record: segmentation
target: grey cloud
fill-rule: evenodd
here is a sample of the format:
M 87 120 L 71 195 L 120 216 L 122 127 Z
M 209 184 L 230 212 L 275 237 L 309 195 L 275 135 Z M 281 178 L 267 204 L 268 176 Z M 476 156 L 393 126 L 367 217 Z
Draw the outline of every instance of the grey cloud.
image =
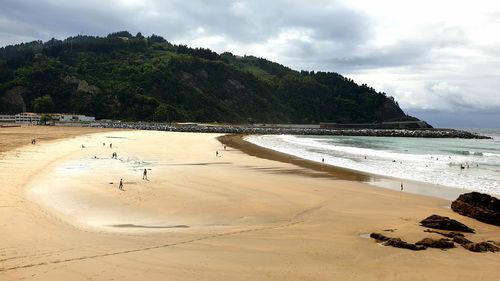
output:
M 285 0 L 277 1 L 189 1 L 150 1 L 140 8 L 121 5 L 119 1 L 111 1 L 59 2 L 47 0 L 38 1 L 14 0 L 4 0 L 1 15 L 13 21 L 29 25 L 42 31 L 47 30 L 53 36 L 68 36 L 77 33 L 97 34 L 101 35 L 123 29 L 161 34 L 171 40 L 182 39 L 186 35 L 200 27 L 204 28 L 207 34 L 225 35 L 229 39 L 245 43 L 258 43 L 274 37 L 284 30 L 291 28 L 300 28 L 311 29 L 317 40 L 333 40 L 343 43 L 358 42 L 367 36 L 368 25 L 363 15 L 340 5 L 326 5 L 329 1 L 301 2 Z M 236 3 L 241 3 L 242 9 L 241 13 L 235 13 L 233 8 Z M 38 35 L 47 41 L 47 34 L 41 31 Z

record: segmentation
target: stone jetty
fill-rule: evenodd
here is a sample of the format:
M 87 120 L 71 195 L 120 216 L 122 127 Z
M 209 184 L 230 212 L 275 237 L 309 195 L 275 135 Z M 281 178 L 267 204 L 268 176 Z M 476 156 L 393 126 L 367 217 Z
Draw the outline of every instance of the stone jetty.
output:
M 299 135 L 322 135 L 345 136 L 367 136 L 390 137 L 410 137 L 433 138 L 451 138 L 474 139 L 491 139 L 487 136 L 483 136 L 466 131 L 450 129 L 335 129 L 313 128 L 299 128 L 259 127 L 236 125 L 222 125 L 218 126 L 198 124 L 186 126 L 181 126 L 165 123 L 150 123 L 136 122 L 132 123 L 118 122 L 96 122 L 85 125 L 88 126 L 106 128 L 118 128 L 129 129 L 186 132 L 209 133 L 239 134 L 258 135 L 282 134 Z

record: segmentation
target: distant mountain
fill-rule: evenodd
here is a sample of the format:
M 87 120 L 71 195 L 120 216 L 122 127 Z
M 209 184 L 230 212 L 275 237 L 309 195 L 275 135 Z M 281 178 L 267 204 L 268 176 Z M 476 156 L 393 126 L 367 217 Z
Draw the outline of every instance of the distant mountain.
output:
M 219 54 L 207 49 L 172 44 L 159 36 L 144 37 L 139 33 L 134 36 L 127 31 L 110 34 L 106 37 L 82 36 L 70 37 L 62 41 L 53 39 L 45 43 L 38 41 L 0 48 L 0 113 L 15 113 L 23 111 L 80 113 L 105 118 L 139 121 L 188 121 L 244 123 L 254 122 L 293 123 L 308 123 L 329 122 L 350 123 L 419 120 L 405 114 L 394 99 L 365 85 L 358 85 L 351 80 L 336 73 L 296 71 L 268 60 L 251 56 L 236 56 L 228 52 Z

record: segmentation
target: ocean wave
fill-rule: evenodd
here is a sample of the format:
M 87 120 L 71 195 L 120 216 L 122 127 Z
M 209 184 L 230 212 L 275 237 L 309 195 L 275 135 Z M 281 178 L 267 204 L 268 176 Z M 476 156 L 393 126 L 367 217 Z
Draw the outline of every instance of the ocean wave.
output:
M 391 160 L 402 161 L 412 161 L 427 162 L 442 161 L 449 162 L 450 160 L 449 155 L 437 154 L 420 154 L 404 153 L 386 150 L 355 147 L 335 144 L 326 144 L 321 142 L 326 140 L 325 139 L 313 138 L 301 138 L 290 135 L 281 135 L 277 137 L 286 142 L 294 145 L 311 147 L 312 148 L 320 149 L 326 152 L 337 152 L 351 156 L 355 156 L 361 158 L 367 157 L 374 158 L 372 157 L 393 161 Z M 470 162 L 470 159 L 462 157 L 454 157 L 452 160 L 462 162 Z
M 246 140 L 257 145 L 313 161 L 320 162 L 324 159 L 324 163 L 378 175 L 413 180 L 447 186 L 500 194 L 500 179 L 497 173 L 491 172 L 500 162 L 499 160 L 491 159 L 490 154 L 498 154 L 482 152 L 482 156 L 468 150 L 455 150 L 454 154 L 450 151 L 448 155 L 444 154 L 421 154 L 406 152 L 392 151 L 342 145 L 343 141 L 351 141 L 345 138 L 320 138 L 285 135 L 273 136 L 255 136 L 247 137 Z M 457 151 L 469 151 L 468 155 L 455 153 Z M 352 142 L 361 145 L 366 145 L 365 138 L 361 142 Z M 379 138 L 373 141 L 382 142 L 386 141 Z M 436 141 L 435 147 L 444 145 Z M 427 151 L 424 146 L 420 151 Z M 435 153 L 440 150 L 436 148 Z M 463 164 L 464 169 L 460 168 Z

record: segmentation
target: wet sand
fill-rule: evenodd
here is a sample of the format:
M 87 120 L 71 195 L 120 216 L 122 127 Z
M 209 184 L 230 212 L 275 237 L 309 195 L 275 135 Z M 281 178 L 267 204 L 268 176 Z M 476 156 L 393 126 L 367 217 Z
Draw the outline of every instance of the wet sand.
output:
M 469 237 L 472 241 L 500 240 L 500 228 L 481 223 L 454 213 L 447 208 L 449 201 L 432 197 L 397 192 L 371 186 L 361 182 L 323 176 L 310 176 L 326 173 L 290 163 L 252 156 L 232 148 L 224 149 L 215 134 L 132 131 L 90 132 L 95 134 L 79 136 L 11 149 L 1 154 L 0 177 L 3 191 L 0 195 L 0 223 L 3 227 L 0 254 L 0 280 L 166 280 L 484 280 L 497 280 L 499 272 L 500 253 L 475 254 L 460 248 L 445 251 L 434 249 L 417 252 L 381 246 L 365 236 L 368 232 L 395 229 L 387 234 L 414 242 L 424 237 L 438 237 L 424 232 L 417 222 L 433 213 L 452 217 L 476 229 L 478 233 Z M 119 178 L 123 178 L 125 192 L 118 189 Z M 148 169 L 148 180 L 142 180 L 143 169 Z M 111 159 L 112 152 L 117 152 L 119 159 Z

